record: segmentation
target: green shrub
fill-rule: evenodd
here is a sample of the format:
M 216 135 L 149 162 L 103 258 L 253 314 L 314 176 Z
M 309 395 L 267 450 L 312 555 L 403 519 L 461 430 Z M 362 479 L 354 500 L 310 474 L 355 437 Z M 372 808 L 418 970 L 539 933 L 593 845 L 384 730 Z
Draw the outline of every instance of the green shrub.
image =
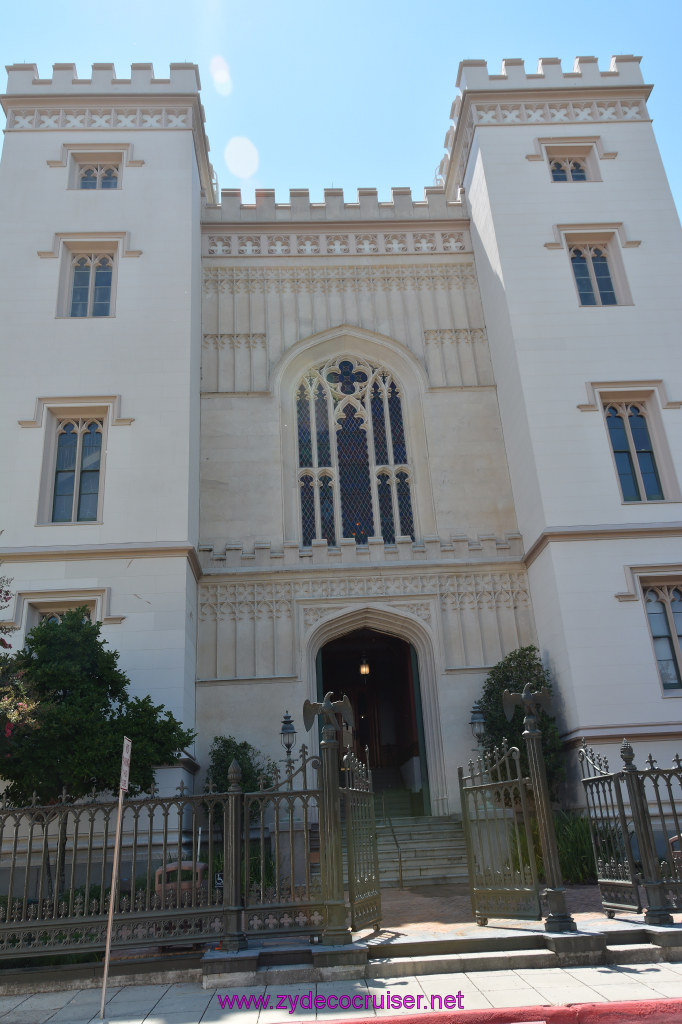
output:
M 560 868 L 565 882 L 576 884 L 589 884 L 597 881 L 596 865 L 591 841 L 589 820 L 586 815 L 576 812 L 559 811 L 555 813 L 554 819 Z
M 554 823 L 559 864 L 564 883 L 573 884 L 588 884 L 595 883 L 597 878 L 596 866 L 591 842 L 589 821 L 587 817 L 579 812 L 556 811 L 553 818 Z M 546 878 L 540 843 L 537 819 L 533 817 L 531 823 L 531 829 L 536 871 L 539 882 L 545 882 Z M 529 863 L 529 856 L 525 830 L 520 829 L 519 833 L 521 857 L 524 863 Z M 514 870 L 519 870 L 518 855 L 514 848 Z
M 491 754 L 495 747 L 500 748 L 505 737 L 510 747 L 515 746 L 519 748 L 523 775 L 529 775 L 525 741 L 522 736 L 524 715 L 522 707 L 517 707 L 510 722 L 506 718 L 503 707 L 503 693 L 506 688 L 513 692 L 521 692 L 528 681 L 536 692 L 544 687 L 552 694 L 552 686 L 548 671 L 543 667 L 537 647 L 531 645 L 511 652 L 490 670 L 484 684 L 482 694 L 478 702 L 485 719 L 485 730 L 483 744 L 487 752 Z M 560 785 L 566 774 L 560 738 L 554 718 L 541 710 L 538 717 L 538 725 L 542 735 L 542 743 L 550 797 L 554 801 L 558 801 Z

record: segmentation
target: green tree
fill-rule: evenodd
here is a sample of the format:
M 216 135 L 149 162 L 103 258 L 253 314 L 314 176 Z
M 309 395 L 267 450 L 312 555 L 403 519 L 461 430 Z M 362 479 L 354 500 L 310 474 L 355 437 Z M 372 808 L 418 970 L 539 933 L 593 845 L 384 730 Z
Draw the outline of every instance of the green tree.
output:
M 513 692 L 521 692 L 526 683 L 530 681 L 534 692 L 545 687 L 552 694 L 552 686 L 549 674 L 542 664 L 538 649 L 532 645 L 514 650 L 494 666 L 487 676 L 479 702 L 485 721 L 484 747 L 488 753 L 501 746 L 503 738 L 507 739 L 508 745 L 518 747 L 521 755 L 521 764 L 524 774 L 528 775 L 528 766 L 525 741 L 522 736 L 524 714 L 521 707 L 517 707 L 511 720 L 507 720 L 503 707 L 503 693 L 506 688 Z M 558 801 L 561 783 L 566 775 L 560 738 L 554 717 L 541 710 L 538 719 L 538 725 L 542 735 L 542 743 L 551 800 Z
M 149 791 L 157 766 L 173 763 L 176 753 L 192 742 L 195 734 L 181 725 L 163 705 L 155 705 L 149 697 L 132 697 L 128 694 L 129 678 L 118 667 L 118 652 L 106 649 L 106 642 L 100 636 L 100 624 L 88 621 L 85 607 L 64 613 L 61 622 L 45 620 L 27 635 L 23 649 L 4 662 L 2 675 L 6 693 L 21 686 L 13 705 L 29 701 L 31 713 L 14 722 L 0 718 L 0 772 L 8 784 L 6 794 L 15 805 L 27 804 L 35 791 L 41 804 L 56 802 L 65 788 L 70 799 L 77 800 L 92 791 L 115 791 L 118 787 L 123 736 L 132 739 L 130 794 Z

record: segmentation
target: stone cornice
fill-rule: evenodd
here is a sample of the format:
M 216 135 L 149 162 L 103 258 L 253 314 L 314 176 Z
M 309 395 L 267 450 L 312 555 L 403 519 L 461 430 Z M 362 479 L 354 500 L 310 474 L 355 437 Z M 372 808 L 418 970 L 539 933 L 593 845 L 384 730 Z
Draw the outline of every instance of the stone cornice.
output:
M 202 571 L 195 547 L 189 544 L 177 543 L 150 542 L 141 544 L 56 545 L 48 547 L 0 548 L 0 563 L 59 561 L 94 560 L 117 558 L 147 558 L 186 557 L 196 581 L 201 577 Z
M 592 526 L 558 527 L 545 529 L 528 549 L 524 557 L 524 563 L 528 568 L 546 548 L 553 543 L 595 541 L 630 539 L 638 539 L 644 537 L 657 537 L 655 538 L 682 536 L 682 522 L 653 523 L 603 524 Z

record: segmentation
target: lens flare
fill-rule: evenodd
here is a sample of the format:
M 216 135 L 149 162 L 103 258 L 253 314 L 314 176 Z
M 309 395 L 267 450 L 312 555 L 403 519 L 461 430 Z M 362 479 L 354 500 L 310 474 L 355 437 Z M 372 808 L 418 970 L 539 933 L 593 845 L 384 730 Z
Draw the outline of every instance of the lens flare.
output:
M 257 148 L 249 138 L 241 136 L 235 136 L 230 139 L 225 148 L 224 153 L 225 162 L 229 170 L 234 176 L 245 179 L 252 177 L 258 169 L 259 163 L 259 156 Z
M 209 71 L 213 81 L 216 90 L 220 95 L 227 96 L 232 92 L 232 82 L 229 67 L 225 59 L 221 55 L 217 55 L 211 58 L 209 65 Z

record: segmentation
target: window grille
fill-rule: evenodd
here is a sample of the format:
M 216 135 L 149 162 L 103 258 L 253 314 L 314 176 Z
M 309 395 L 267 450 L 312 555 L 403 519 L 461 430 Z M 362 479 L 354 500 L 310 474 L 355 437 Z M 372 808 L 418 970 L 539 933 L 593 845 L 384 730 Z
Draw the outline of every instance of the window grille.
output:
M 78 170 L 78 187 L 82 190 L 105 189 L 117 189 L 119 186 L 119 181 L 120 169 L 118 165 L 106 164 L 90 164 L 86 165 L 81 165 Z
M 682 586 L 678 585 L 664 585 L 645 588 L 644 594 L 645 604 L 661 681 L 664 689 L 682 689 Z
M 550 162 L 550 168 L 552 180 L 556 182 L 583 182 L 588 180 L 586 165 L 584 159 L 573 157 L 552 159 Z
M 382 537 L 385 543 L 393 545 L 398 535 L 415 537 L 411 492 L 411 477 L 405 435 L 400 385 L 386 369 L 357 358 L 343 358 L 309 370 L 299 382 L 296 392 L 296 411 L 302 543 L 308 547 L 314 539 L 325 539 L 332 546 L 342 538 L 354 538 L 359 545 L 367 544 L 369 537 Z

